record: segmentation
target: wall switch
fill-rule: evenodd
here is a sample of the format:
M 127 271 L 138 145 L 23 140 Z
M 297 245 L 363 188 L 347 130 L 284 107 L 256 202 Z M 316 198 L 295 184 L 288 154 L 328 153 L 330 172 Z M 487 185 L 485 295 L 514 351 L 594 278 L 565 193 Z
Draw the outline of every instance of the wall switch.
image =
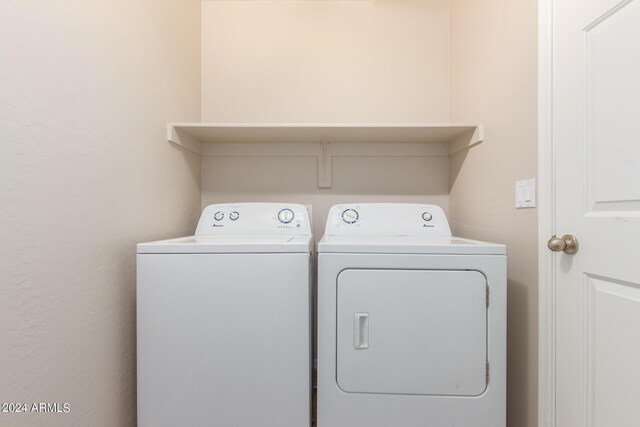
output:
M 515 186 L 516 194 L 516 208 L 531 208 L 536 207 L 536 188 L 535 179 L 528 179 L 530 180 L 517 181 Z

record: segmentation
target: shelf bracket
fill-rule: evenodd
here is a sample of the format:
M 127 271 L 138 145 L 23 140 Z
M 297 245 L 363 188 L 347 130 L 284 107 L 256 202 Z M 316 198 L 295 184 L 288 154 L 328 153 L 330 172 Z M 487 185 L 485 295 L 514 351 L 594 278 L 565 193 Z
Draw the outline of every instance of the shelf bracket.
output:
M 318 158 L 318 188 L 326 189 L 330 189 L 332 186 L 332 158 L 330 145 L 323 135 L 322 141 L 320 144 L 320 152 Z
M 192 152 L 198 155 L 202 155 L 202 142 L 198 139 L 180 129 L 176 128 L 174 124 L 172 123 L 167 126 L 167 140 L 170 142 L 180 146 L 187 150 Z
M 448 151 L 450 156 L 456 153 L 465 149 L 470 148 L 484 141 L 484 125 L 477 125 L 477 126 L 455 138 L 449 142 L 449 149 Z

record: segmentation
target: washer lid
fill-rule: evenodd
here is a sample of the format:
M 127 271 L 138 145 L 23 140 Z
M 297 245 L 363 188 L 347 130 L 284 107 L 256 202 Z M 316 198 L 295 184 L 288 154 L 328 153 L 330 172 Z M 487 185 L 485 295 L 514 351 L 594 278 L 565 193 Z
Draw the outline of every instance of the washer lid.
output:
M 275 203 L 238 203 L 234 204 L 213 204 L 206 207 L 201 216 L 195 232 L 195 236 L 137 244 L 137 253 L 156 253 L 160 254 L 181 253 L 299 253 L 310 252 L 312 240 L 310 218 L 305 206 L 297 204 Z
M 506 255 L 506 246 L 504 245 L 456 237 L 427 237 L 405 236 L 341 235 L 325 235 L 318 244 L 318 253 L 341 253 L 420 254 L 485 255 Z
M 266 236 L 262 235 L 252 236 L 247 235 L 237 236 L 192 236 L 137 244 L 137 254 L 193 254 L 254 253 L 309 253 L 312 246 L 312 236 L 308 235 L 284 235 Z

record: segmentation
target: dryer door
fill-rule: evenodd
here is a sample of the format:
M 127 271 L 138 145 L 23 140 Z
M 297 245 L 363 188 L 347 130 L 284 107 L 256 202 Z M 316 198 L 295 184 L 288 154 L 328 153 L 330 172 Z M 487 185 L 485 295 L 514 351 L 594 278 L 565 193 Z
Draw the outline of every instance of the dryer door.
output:
M 369 270 L 347 269 L 339 274 L 337 284 L 337 383 L 344 392 L 462 396 L 478 396 L 486 390 L 487 354 L 487 284 L 485 276 L 477 271 L 411 270 Z

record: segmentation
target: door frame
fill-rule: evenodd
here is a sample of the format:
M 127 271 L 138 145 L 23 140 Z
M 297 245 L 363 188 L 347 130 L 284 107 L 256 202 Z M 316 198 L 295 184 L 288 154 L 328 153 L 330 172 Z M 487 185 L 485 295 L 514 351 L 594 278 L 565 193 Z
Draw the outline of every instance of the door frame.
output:
M 556 285 L 554 254 L 547 249 L 545 242 L 555 233 L 555 154 L 553 136 L 553 12 L 554 0 L 539 0 L 538 7 L 538 190 L 538 240 L 539 307 L 538 392 L 538 427 L 554 427 L 556 423 L 556 390 L 555 386 L 556 370 L 556 300 L 555 293 Z

